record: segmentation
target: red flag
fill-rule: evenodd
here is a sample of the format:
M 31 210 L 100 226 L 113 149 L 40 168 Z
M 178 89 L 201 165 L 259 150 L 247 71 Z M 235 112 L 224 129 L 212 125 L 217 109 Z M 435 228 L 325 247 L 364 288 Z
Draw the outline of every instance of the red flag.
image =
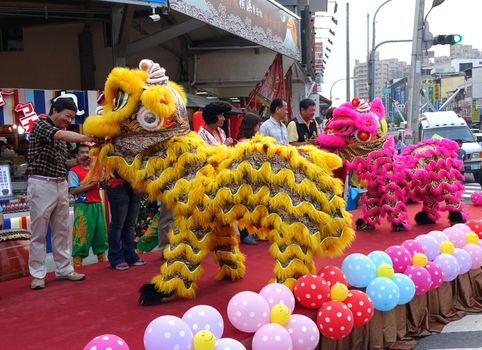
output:
M 248 105 L 250 109 L 259 110 L 260 106 L 268 107 L 273 99 L 283 97 L 283 87 L 284 83 L 282 54 L 277 54 L 273 62 L 268 69 L 263 78 L 251 92 L 248 98 Z

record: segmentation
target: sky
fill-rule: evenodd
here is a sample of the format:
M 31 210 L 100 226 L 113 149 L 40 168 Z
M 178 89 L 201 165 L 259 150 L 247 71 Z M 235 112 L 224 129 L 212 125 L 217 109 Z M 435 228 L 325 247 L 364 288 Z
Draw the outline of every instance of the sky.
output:
M 331 48 L 325 69 L 324 82 L 321 93 L 329 98 L 330 90 L 332 86 L 334 105 L 338 105 L 346 101 L 346 80 L 332 84 L 339 79 L 346 78 L 346 44 L 347 40 L 346 29 L 347 22 L 346 13 L 346 4 L 349 3 L 349 12 L 350 72 L 352 76 L 356 58 L 361 62 L 366 62 L 367 52 L 367 13 L 370 17 L 369 21 L 370 33 L 369 41 L 370 49 L 372 42 L 372 26 L 373 16 L 378 7 L 386 0 L 337 0 L 338 10 L 334 16 L 338 21 L 338 26 L 334 25 L 330 18 L 317 18 L 314 26 L 328 27 L 335 31 L 335 37 L 331 36 L 327 30 L 317 30 L 317 36 L 330 37 L 333 42 L 333 46 L 329 45 L 325 39 L 321 40 Z M 433 35 L 442 34 L 461 34 L 463 38 L 461 44 L 470 45 L 482 51 L 482 28 L 480 24 L 482 13 L 482 0 L 445 0 L 442 4 L 432 9 L 427 19 L 429 23 L 430 30 Z M 411 39 L 413 33 L 415 5 L 417 0 L 391 0 L 379 10 L 376 18 L 375 31 L 376 44 L 388 40 L 398 40 Z M 390 43 L 382 45 L 377 49 L 381 59 L 397 58 L 410 64 L 412 43 Z M 449 45 L 439 45 L 431 47 L 435 52 L 435 56 L 449 56 Z M 425 0 L 425 16 L 432 5 L 432 0 Z M 328 14 L 333 13 L 334 1 L 328 1 Z M 350 97 L 353 98 L 353 84 Z

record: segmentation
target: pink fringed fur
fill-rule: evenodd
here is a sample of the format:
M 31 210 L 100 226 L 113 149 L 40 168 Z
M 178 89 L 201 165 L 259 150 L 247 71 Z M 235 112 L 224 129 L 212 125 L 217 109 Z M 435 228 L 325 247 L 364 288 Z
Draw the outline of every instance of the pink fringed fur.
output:
M 376 97 L 370 104 L 370 110 L 377 115 L 377 116 L 380 120 L 385 118 L 385 108 L 382 101 L 379 97 Z
M 359 182 L 366 182 L 367 191 L 363 198 L 363 219 L 366 224 L 374 226 L 380 223 L 380 218 L 386 216 L 388 221 L 399 228 L 410 229 L 406 208 L 406 202 L 410 199 L 423 203 L 422 211 L 428 219 L 435 221 L 440 219 L 439 211 L 459 212 L 465 221 L 467 214 L 463 212 L 463 205 L 461 198 L 464 189 L 463 182 L 464 178 L 460 171 L 462 163 L 458 158 L 456 152 L 458 145 L 450 140 L 429 139 L 417 144 L 407 146 L 400 155 L 396 154 L 393 137 L 382 133 L 377 122 L 376 117 L 380 120 L 384 118 L 385 109 L 381 100 L 377 98 L 371 102 L 369 112 L 356 110 L 356 106 L 349 102 L 334 110 L 332 119 L 328 125 L 327 133 L 321 134 L 318 138 L 320 145 L 333 148 L 338 148 L 341 156 L 345 147 L 350 147 L 359 140 L 354 135 L 360 131 L 370 132 L 371 136 L 368 142 L 375 141 L 382 146 L 366 154 L 362 154 L 354 158 L 352 162 L 345 161 L 348 170 L 357 173 Z

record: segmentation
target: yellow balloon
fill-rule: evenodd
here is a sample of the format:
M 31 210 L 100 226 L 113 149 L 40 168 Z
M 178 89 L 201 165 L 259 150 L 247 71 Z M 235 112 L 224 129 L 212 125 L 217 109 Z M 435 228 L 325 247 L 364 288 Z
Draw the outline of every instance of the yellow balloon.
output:
M 412 263 L 413 265 L 417 265 L 423 267 L 425 267 L 428 262 L 427 256 L 425 254 L 421 253 L 415 253 L 412 258 Z
M 440 245 L 440 253 L 445 254 L 453 254 L 454 250 L 454 244 L 450 241 L 442 241 Z
M 345 284 L 338 282 L 336 282 L 331 288 L 330 292 L 330 296 L 332 300 L 343 302 L 348 296 L 348 288 Z
M 290 320 L 291 314 L 291 313 L 289 309 L 286 305 L 282 304 L 277 304 L 272 307 L 272 308 L 270 312 L 270 322 L 272 323 L 276 323 L 281 325 L 285 325 Z
M 479 242 L 479 238 L 477 234 L 473 232 L 468 232 L 466 236 L 466 243 L 469 244 L 478 244 Z
M 205 330 L 201 330 L 194 335 L 193 342 L 193 346 L 194 350 L 213 350 L 215 346 L 216 342 L 216 339 L 213 333 L 209 331 Z
M 390 279 L 392 278 L 394 274 L 394 270 L 393 267 L 388 264 L 384 263 L 381 263 L 377 269 L 377 277 L 385 277 Z

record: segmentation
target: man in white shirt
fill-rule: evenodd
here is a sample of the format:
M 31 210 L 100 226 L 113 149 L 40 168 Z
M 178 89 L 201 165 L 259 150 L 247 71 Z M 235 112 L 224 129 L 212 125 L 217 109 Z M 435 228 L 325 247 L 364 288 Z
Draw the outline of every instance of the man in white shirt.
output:
M 272 102 L 270 106 L 271 117 L 260 126 L 259 132 L 261 135 L 268 136 L 272 137 L 276 139 L 278 143 L 287 145 L 289 143 L 288 134 L 286 125 L 282 122 L 286 120 L 288 111 L 286 102 L 280 98 L 275 98 Z

